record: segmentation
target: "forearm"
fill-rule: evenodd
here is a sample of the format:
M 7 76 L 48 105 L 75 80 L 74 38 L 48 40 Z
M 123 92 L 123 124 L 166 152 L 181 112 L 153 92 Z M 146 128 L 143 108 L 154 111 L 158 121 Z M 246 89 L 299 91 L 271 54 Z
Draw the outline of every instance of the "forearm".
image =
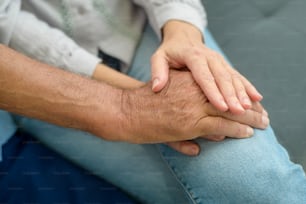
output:
M 114 70 L 111 68 L 103 64 L 98 64 L 96 67 L 95 72 L 94 70 L 93 78 L 97 80 L 102 81 L 116 87 L 124 89 L 129 89 L 138 88 L 145 84 L 144 83 L 126 75 Z
M 112 87 L 103 83 L 98 83 L 93 80 L 83 77 L 34 61 L 4 46 L 0 45 L 0 109 L 35 118 L 50 122 L 61 126 L 75 128 L 92 132 L 94 133 L 99 131 L 99 135 L 107 136 L 111 137 L 116 134 L 116 128 L 119 132 L 119 128 L 115 126 L 120 119 L 121 90 Z M 94 128 L 96 124 L 100 124 L 98 128 Z

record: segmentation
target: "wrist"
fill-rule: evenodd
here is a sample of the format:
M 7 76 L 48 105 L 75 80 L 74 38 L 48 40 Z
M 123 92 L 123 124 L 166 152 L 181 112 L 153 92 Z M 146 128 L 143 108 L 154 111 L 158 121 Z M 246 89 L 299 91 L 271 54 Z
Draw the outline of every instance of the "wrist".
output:
M 132 90 L 123 90 L 122 97 L 122 105 L 123 119 L 122 124 L 126 131 L 124 140 L 131 143 L 141 144 L 149 142 L 147 133 L 159 128 L 154 128 L 157 121 L 153 119 L 156 115 L 156 107 L 160 102 L 160 100 L 156 100 L 155 94 L 151 91 L 151 84 L 146 84 L 146 86 Z
M 95 69 L 94 73 L 92 77 L 97 80 L 99 81 L 103 81 L 106 83 L 119 88 L 126 89 L 130 89 L 137 88 L 143 86 L 144 83 L 133 78 L 127 75 L 121 73 L 104 64 L 98 64 Z
M 137 127 L 139 127 L 139 123 L 137 122 L 141 117 L 139 113 L 141 112 L 141 108 L 139 105 L 141 104 L 140 99 L 141 99 L 137 93 L 141 89 L 135 89 L 133 90 L 122 90 L 121 99 L 121 109 L 120 111 L 122 114 L 121 126 L 125 131 L 123 138 L 124 141 L 133 143 L 137 143 L 138 142 L 134 139 L 136 138 L 137 140 Z
M 203 42 L 203 37 L 201 32 L 198 28 L 191 24 L 183 21 L 175 20 L 171 20 L 167 22 L 166 22 L 162 29 L 163 41 L 166 41 L 175 37 L 186 37 L 190 39 Z
M 85 130 L 95 135 L 107 140 L 114 141 L 124 141 L 125 126 L 125 122 L 124 114 L 122 111 L 122 97 L 123 89 L 116 88 L 103 83 L 97 83 L 97 87 L 94 92 L 94 95 L 90 96 L 90 105 L 87 112 L 83 111 L 83 122 L 85 126 Z M 98 91 L 101 90 L 103 85 L 103 91 Z M 104 94 L 107 93 L 107 95 Z

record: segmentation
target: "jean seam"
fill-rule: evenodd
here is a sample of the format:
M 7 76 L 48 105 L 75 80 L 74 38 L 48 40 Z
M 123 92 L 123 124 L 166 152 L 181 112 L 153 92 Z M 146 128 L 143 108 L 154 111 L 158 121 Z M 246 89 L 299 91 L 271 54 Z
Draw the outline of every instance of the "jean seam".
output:
M 197 197 L 196 197 L 194 192 L 191 191 L 191 188 L 182 178 L 179 173 L 174 166 L 171 161 L 167 160 L 164 155 L 164 151 L 157 147 L 159 153 L 163 161 L 165 162 L 171 173 L 178 182 L 183 189 L 184 191 L 187 195 L 189 199 L 192 203 L 193 204 L 200 204 L 201 202 L 196 201 L 201 199 Z

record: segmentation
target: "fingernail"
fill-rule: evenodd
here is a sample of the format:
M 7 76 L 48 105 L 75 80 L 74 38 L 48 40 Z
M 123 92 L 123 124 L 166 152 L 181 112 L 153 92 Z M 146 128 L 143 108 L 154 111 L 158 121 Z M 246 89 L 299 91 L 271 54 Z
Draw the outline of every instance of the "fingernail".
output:
M 243 100 L 243 104 L 248 105 L 246 106 L 251 106 L 251 102 L 248 98 L 244 98 Z
M 241 113 L 243 113 L 245 110 L 239 102 L 237 101 L 235 104 L 237 108 L 238 108 Z
M 252 136 L 254 133 L 254 132 L 253 128 L 249 127 L 247 129 L 247 134 L 248 136 Z
M 190 147 L 189 150 L 189 154 L 194 155 L 198 155 L 198 151 L 199 152 L 197 147 Z
M 157 78 L 155 78 L 153 82 L 152 89 L 155 89 L 156 87 L 159 83 L 159 79 Z
M 259 93 L 258 92 L 259 100 L 260 102 L 263 98 L 263 96 Z
M 262 116 L 262 121 L 265 126 L 268 126 L 269 122 L 269 121 L 268 117 L 264 116 Z
M 224 100 L 221 100 L 221 104 L 224 108 L 224 109 L 228 110 L 228 107 Z

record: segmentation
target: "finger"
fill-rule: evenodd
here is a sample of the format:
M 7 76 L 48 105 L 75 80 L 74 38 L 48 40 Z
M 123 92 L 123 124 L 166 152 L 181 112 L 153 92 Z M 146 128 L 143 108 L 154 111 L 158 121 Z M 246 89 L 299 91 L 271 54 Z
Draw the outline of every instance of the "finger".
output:
M 250 109 L 252 105 L 251 101 L 245 89 L 244 85 L 241 80 L 241 74 L 232 67 L 223 57 L 218 54 L 219 56 L 219 58 L 223 65 L 227 69 L 230 74 L 236 95 L 237 96 L 240 103 L 244 109 Z
M 253 102 L 255 101 L 251 102 L 251 104 L 252 104 L 250 109 L 257 112 L 262 114 L 266 116 L 268 116 L 268 113 L 261 104 L 260 102 Z
M 211 103 L 218 109 L 222 111 L 227 111 L 228 107 L 216 84 L 214 77 L 210 71 L 207 62 L 202 60 L 204 59 L 199 60 L 198 58 L 192 57 L 187 57 L 185 61 L 188 68 L 190 69 L 194 79 L 203 91 L 207 97 L 210 102 Z
M 236 138 L 247 138 L 253 135 L 254 131 L 250 126 L 224 118 L 220 117 L 208 117 L 204 118 L 198 122 L 197 127 L 198 128 L 202 131 L 201 135 L 225 135 L 229 137 Z
M 264 114 L 264 115 L 268 116 L 268 114 L 263 107 L 260 102 L 252 102 L 252 106 L 251 110 L 256 111 L 256 112 Z
M 197 156 L 200 152 L 200 146 L 196 143 L 192 141 L 179 141 L 177 142 L 173 142 L 165 143 L 169 146 L 175 150 L 183 154 L 190 156 Z
M 202 136 L 202 138 L 206 138 L 205 139 L 217 142 L 222 141 L 227 137 L 225 136 L 215 136 L 217 135 L 211 136 L 212 135 L 208 136 Z
M 169 67 L 168 62 L 165 55 L 163 54 L 157 53 L 153 55 L 151 59 L 151 64 L 152 82 L 152 89 L 154 92 L 158 92 L 162 90 L 164 88 L 168 81 L 169 73 Z
M 242 75 L 235 69 L 230 66 L 222 56 L 221 58 L 222 62 L 227 65 L 228 70 L 233 74 L 231 75 L 239 78 L 241 83 L 243 84 L 245 90 L 244 94 L 246 92 L 248 96 L 248 98 L 254 101 L 258 101 L 262 100 L 263 97 L 262 96 L 250 82 Z M 243 103 L 242 104 L 243 106 Z
M 216 116 L 223 117 L 227 119 L 241 123 L 255 128 L 264 129 L 268 126 L 270 122 L 268 117 L 262 113 L 252 110 L 246 110 L 244 114 L 238 115 L 233 114 L 229 112 L 222 112 L 217 110 L 210 104 L 207 105 L 207 111 L 206 109 L 207 114 L 211 115 L 212 116 Z
M 249 96 L 248 96 L 244 86 L 242 82 L 241 81 L 240 77 L 236 75 L 233 75 L 232 80 L 233 78 L 233 83 L 235 88 L 236 94 L 237 95 L 240 102 L 240 103 L 244 109 L 250 109 L 252 106 L 251 100 L 250 100 Z
M 223 57 L 219 57 L 219 54 L 213 54 L 216 56 L 210 57 L 208 59 L 209 67 L 212 73 L 216 80 L 218 86 L 223 96 L 229 107 L 230 111 L 236 114 L 242 114 L 244 111 L 244 109 L 240 103 L 240 102 L 237 97 L 235 88 L 234 86 L 232 77 L 230 72 L 228 72 L 227 65 L 223 63 L 222 59 L 221 58 Z
M 241 80 L 245 87 L 246 91 L 248 95 L 252 101 L 260 101 L 264 98 L 263 97 L 258 91 L 245 77 L 241 75 Z
M 268 117 L 270 115 L 268 113 L 264 108 L 262 114 Z

